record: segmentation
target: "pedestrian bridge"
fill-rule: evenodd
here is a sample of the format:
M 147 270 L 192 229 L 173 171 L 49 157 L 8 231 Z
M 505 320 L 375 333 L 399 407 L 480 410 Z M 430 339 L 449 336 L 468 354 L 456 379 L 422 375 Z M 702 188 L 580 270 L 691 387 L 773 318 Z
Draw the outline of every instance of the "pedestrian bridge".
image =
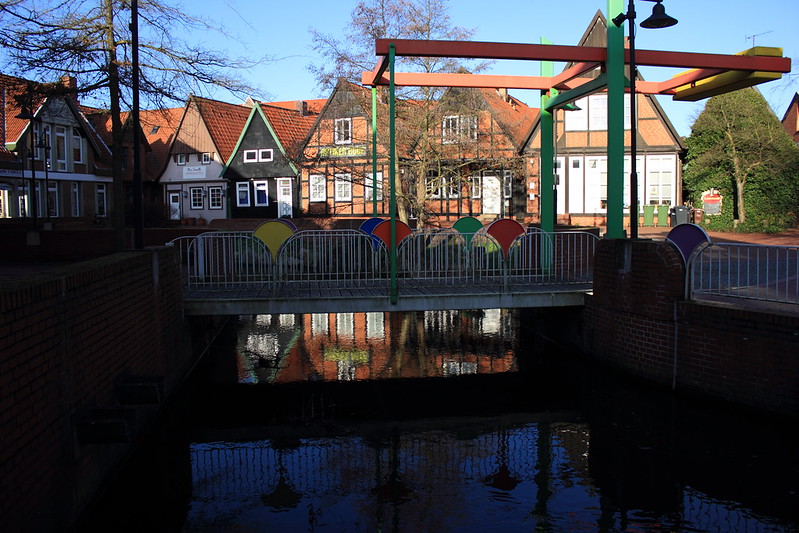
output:
M 316 313 L 575 306 L 583 305 L 585 296 L 592 288 L 593 260 L 598 238 L 592 233 L 575 231 L 547 233 L 534 229 L 523 230 L 511 239 L 482 230 L 472 233 L 447 230 L 415 230 L 402 237 L 393 255 L 385 242 L 375 235 L 355 230 L 292 231 L 279 245 L 252 232 L 208 232 L 195 237 L 183 237 L 169 243 L 178 248 L 182 269 L 185 310 L 190 315 L 225 315 L 283 313 Z

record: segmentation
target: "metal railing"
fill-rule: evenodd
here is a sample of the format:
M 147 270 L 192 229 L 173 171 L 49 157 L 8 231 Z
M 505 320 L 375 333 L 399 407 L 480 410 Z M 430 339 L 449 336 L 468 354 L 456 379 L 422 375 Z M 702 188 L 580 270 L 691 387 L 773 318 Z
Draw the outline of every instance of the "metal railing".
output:
M 799 246 L 773 246 L 746 244 L 720 243 L 711 243 L 695 252 L 688 261 L 687 287 L 686 291 L 688 298 L 700 298 L 704 296 L 720 296 L 754 300 L 799 304 Z
M 329 288 L 388 288 L 390 270 L 388 248 L 380 239 L 356 230 L 298 231 L 289 237 L 274 255 L 252 232 L 208 232 L 195 237 L 180 237 L 169 244 L 178 248 L 185 287 L 194 290 L 244 289 L 250 287 L 264 289 L 282 286 Z M 489 285 L 507 288 L 512 284 L 591 283 L 594 253 L 598 239 L 594 234 L 582 232 L 545 233 L 535 230 L 519 236 L 510 246 L 506 257 L 499 243 L 484 231 L 471 234 L 447 230 L 416 230 L 399 244 L 397 255 L 397 277 L 401 288 L 413 288 L 476 285 Z

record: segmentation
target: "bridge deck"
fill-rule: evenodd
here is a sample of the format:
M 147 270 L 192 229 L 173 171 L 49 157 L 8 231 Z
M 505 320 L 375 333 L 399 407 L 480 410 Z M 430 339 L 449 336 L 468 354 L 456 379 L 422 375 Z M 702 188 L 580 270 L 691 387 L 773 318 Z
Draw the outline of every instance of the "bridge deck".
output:
M 450 309 L 512 308 L 580 306 L 584 304 L 585 295 L 592 290 L 591 283 L 577 284 L 572 283 L 542 285 L 516 284 L 512 283 L 506 286 L 496 284 L 444 285 L 435 283 L 421 284 L 417 280 L 411 285 L 399 284 L 397 303 L 391 304 L 388 286 L 384 283 L 360 284 L 356 286 L 344 282 L 319 284 L 309 283 L 288 283 L 277 286 L 246 286 L 228 289 L 204 290 L 184 290 L 184 301 L 186 312 L 191 315 L 236 315 L 278 313 L 324 313 L 347 312 L 408 311 Z

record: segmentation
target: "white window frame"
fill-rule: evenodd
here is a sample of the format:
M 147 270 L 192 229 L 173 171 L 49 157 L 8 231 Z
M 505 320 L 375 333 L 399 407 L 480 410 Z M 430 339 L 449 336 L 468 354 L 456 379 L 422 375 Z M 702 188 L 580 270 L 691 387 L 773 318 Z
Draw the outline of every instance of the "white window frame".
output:
M 373 201 L 373 175 L 370 173 L 365 176 L 364 183 L 364 196 L 366 201 Z M 377 172 L 377 201 L 383 201 L 383 172 Z
M 366 337 L 374 339 L 385 339 L 385 327 L 384 325 L 385 317 L 383 312 L 366 312 Z
M 223 191 L 222 187 L 218 186 L 210 186 L 208 189 L 209 205 L 209 209 L 214 210 L 219 210 L 223 209 L 224 203 L 223 197 L 224 199 Z
M 55 126 L 55 159 L 56 163 L 55 170 L 60 172 L 64 172 L 68 170 L 68 166 L 67 154 L 69 153 L 67 141 L 67 128 L 64 126 Z
M 187 161 L 187 154 L 183 153 L 180 153 L 176 154 L 176 164 L 179 166 L 185 166 Z
M 438 199 L 443 197 L 444 191 L 443 182 L 440 178 L 438 172 L 434 170 L 428 170 L 425 179 L 425 189 L 430 199 Z
M 250 163 L 254 163 L 258 162 L 258 150 L 244 150 L 242 155 L 243 159 L 242 160 L 244 164 Z
M 352 118 L 349 117 L 345 118 L 339 118 L 334 120 L 334 144 L 352 144 Z
M 338 336 L 347 336 L 349 337 L 354 336 L 355 329 L 354 328 L 354 313 L 336 313 L 336 332 Z
M 189 187 L 190 209 L 193 210 L 201 210 L 204 208 L 203 191 L 202 187 Z
M 59 205 L 59 191 L 58 182 L 54 181 L 49 181 L 45 197 L 49 203 L 49 207 L 51 210 L 49 216 L 58 217 L 60 216 Z M 52 192 L 52 202 L 49 202 L 50 196 Z M 44 205 L 42 209 L 47 209 L 48 205 Z
M 646 185 L 647 200 L 649 204 L 666 204 L 671 205 L 674 201 L 675 177 L 675 171 L 676 163 L 674 155 L 664 155 L 660 156 L 646 156 Z
M 73 217 L 77 217 L 81 216 L 81 188 L 79 182 L 73 182 L 71 185 L 71 214 Z
M 346 173 L 335 174 L 334 200 L 338 202 L 352 202 L 352 185 L 351 174 Z
M 508 199 L 512 197 L 513 193 L 513 181 L 514 175 L 513 171 L 509 170 L 504 170 L 503 173 L 502 182 L 503 198 Z
M 253 181 L 254 197 L 254 206 L 259 207 L 264 207 L 269 206 L 269 189 L 267 180 L 259 180 Z M 263 201 L 259 200 L 259 192 L 263 192 Z
M 236 207 L 250 207 L 251 205 L 250 189 L 249 182 L 245 181 L 241 182 L 236 182 Z
M 324 202 L 327 200 L 326 189 L 326 176 L 322 174 L 311 174 L 309 177 L 309 202 Z
M 95 204 L 95 208 L 96 216 L 101 217 L 107 217 L 107 195 L 106 184 L 102 183 L 96 183 Z
M 471 187 L 470 194 L 471 198 L 476 199 L 480 199 L 482 196 L 482 177 L 480 174 L 476 174 L 471 177 Z
M 72 136 L 72 144 L 73 164 L 83 164 L 84 160 L 83 139 L 79 132 L 80 131 L 73 127 Z
M 322 335 L 327 336 L 329 332 L 329 319 L 327 313 L 313 313 L 311 316 L 311 335 L 313 336 Z
M 608 111 L 607 106 L 608 102 L 606 94 L 599 94 L 597 95 L 591 95 L 588 97 L 589 103 L 589 116 L 588 123 L 590 131 L 600 131 L 607 130 Z
M 274 154 L 272 149 L 258 149 L 258 162 L 269 162 L 273 161 Z
M 442 144 L 452 144 L 460 142 L 473 142 L 478 140 L 478 120 L 477 116 L 469 116 L 449 115 L 442 118 Z
M 444 116 L 442 120 L 442 144 L 453 144 L 458 141 L 459 123 L 459 116 L 455 115 L 451 115 L 447 116 Z
M 201 154 L 201 164 L 206 165 L 210 164 L 212 160 L 211 153 L 207 152 Z
M 572 111 L 565 111 L 564 126 L 565 131 L 584 131 L 588 130 L 588 97 L 584 97 L 573 102 L 580 109 Z

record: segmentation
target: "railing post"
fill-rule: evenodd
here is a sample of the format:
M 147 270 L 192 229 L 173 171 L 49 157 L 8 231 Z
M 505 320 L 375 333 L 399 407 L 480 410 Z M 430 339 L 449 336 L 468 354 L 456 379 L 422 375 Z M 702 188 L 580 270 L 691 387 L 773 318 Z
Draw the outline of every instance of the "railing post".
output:
M 392 304 L 396 304 L 398 300 L 397 257 L 396 206 L 396 153 L 395 118 L 395 58 L 396 46 L 392 42 L 389 47 L 389 126 L 390 130 L 389 139 L 390 211 L 390 300 Z

